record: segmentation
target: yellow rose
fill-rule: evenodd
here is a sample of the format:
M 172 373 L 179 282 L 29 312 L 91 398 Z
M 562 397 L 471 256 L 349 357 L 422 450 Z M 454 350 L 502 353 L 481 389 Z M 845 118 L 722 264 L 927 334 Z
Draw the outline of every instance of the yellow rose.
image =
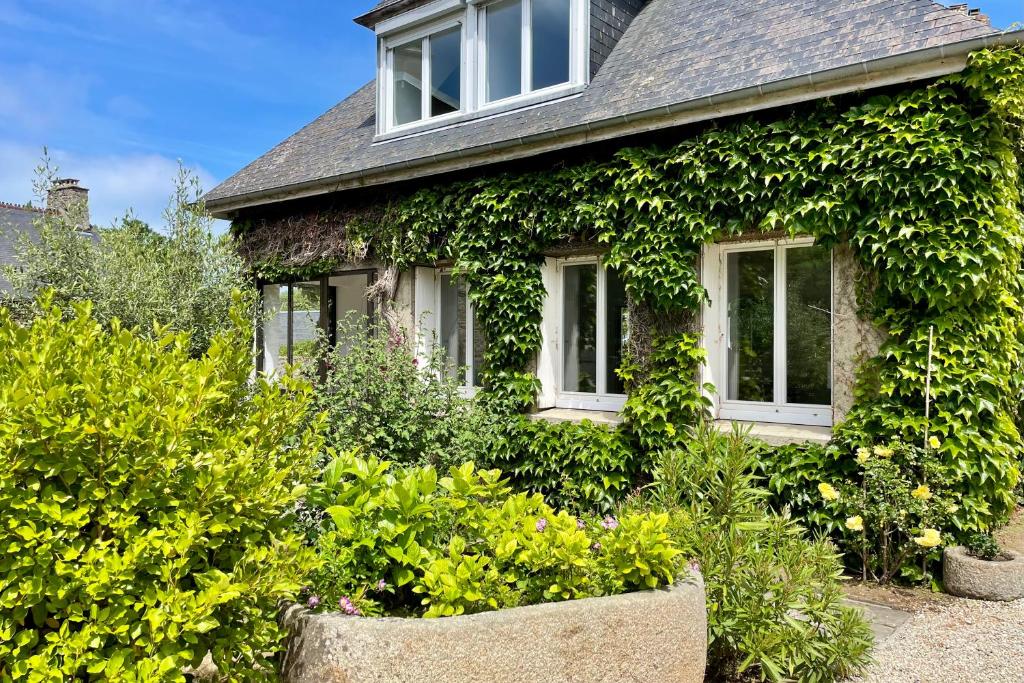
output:
M 874 454 L 879 457 L 883 458 L 887 458 L 893 455 L 893 451 L 891 448 L 883 446 L 874 446 Z
M 923 484 L 912 491 L 911 495 L 915 498 L 921 500 L 926 500 L 931 499 L 932 495 L 928 486 Z
M 852 516 L 847 518 L 845 524 L 846 528 L 855 531 L 862 531 L 864 528 L 862 516 Z
M 941 535 L 939 531 L 935 529 L 927 528 L 922 530 L 922 535 L 914 539 L 914 542 L 919 546 L 925 548 L 932 548 L 941 544 Z
M 825 483 L 820 483 L 818 487 L 819 492 L 824 499 L 828 501 L 834 501 L 839 499 L 840 497 L 839 493 L 829 484 Z
M 940 448 L 941 442 L 939 438 L 934 435 L 929 437 L 928 443 L 931 448 L 936 450 Z
M 859 464 L 863 465 L 867 462 L 870 457 L 871 452 L 868 448 L 862 447 L 857 449 L 856 454 L 856 459 Z

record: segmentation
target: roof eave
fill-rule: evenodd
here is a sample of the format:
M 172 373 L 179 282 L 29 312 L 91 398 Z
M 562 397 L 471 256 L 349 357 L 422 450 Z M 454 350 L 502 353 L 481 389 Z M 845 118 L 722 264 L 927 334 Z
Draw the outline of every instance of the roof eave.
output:
M 963 70 L 969 53 L 978 49 L 1024 42 L 1024 30 L 993 34 L 789 78 L 603 120 L 538 134 L 401 163 L 389 164 L 350 173 L 206 201 L 207 208 L 217 218 L 229 218 L 231 213 L 240 209 L 361 187 L 385 184 L 422 177 L 416 170 L 429 165 L 435 174 L 486 165 L 613 138 L 794 104 L 863 90 L 947 75 Z

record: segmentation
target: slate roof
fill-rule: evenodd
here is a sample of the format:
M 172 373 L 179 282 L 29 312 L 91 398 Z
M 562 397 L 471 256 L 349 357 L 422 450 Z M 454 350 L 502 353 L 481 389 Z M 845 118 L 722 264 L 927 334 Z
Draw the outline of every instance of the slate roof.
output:
M 37 232 L 34 226 L 34 222 L 41 217 L 42 210 L 9 203 L 0 202 L 0 266 L 15 265 L 17 261 L 15 248 L 18 243 L 19 235 L 28 235 L 30 239 L 37 240 Z M 0 271 L 0 294 L 9 290 L 10 283 Z
M 486 153 L 517 140 L 556 136 L 565 131 L 740 90 L 920 50 L 998 34 L 993 28 L 963 13 L 926 0 L 651 0 L 633 21 L 583 93 L 545 105 L 475 120 L 411 136 L 375 143 L 375 87 L 372 81 L 211 191 L 205 198 L 211 211 L 244 205 L 256 195 L 273 191 L 315 187 L 322 192 L 341 179 L 374 174 L 374 183 L 386 182 L 391 169 L 416 168 L 415 175 L 426 176 L 437 172 L 430 164 L 443 157 L 478 155 L 473 163 L 487 163 Z

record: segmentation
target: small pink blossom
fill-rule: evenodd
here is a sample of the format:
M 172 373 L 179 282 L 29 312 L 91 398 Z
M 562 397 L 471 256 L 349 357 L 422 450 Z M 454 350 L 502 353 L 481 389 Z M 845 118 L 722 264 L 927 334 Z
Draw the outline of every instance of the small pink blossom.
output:
M 586 522 L 582 519 L 577 518 L 576 522 L 578 531 L 579 530 L 585 530 L 586 528 Z
M 601 525 L 604 529 L 609 530 L 613 530 L 619 527 L 619 522 L 612 515 L 608 515 L 601 521 Z
M 539 532 L 543 532 L 546 528 L 548 524 L 547 520 L 544 518 L 539 518 L 536 524 L 536 530 Z

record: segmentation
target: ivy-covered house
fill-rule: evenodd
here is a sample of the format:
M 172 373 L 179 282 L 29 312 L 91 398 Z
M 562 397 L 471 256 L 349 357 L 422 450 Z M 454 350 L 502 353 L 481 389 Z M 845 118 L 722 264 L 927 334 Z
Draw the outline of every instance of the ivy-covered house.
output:
M 1000 32 L 975 10 L 920 0 L 822 0 L 811 2 L 700 0 L 383 0 L 355 20 L 377 35 L 377 77 L 209 193 L 206 207 L 227 220 L 260 281 L 266 310 L 276 312 L 260 334 L 262 369 L 276 371 L 320 328 L 330 340 L 346 311 L 365 312 L 414 332 L 418 345 L 441 344 L 471 392 L 482 388 L 540 419 L 620 422 L 642 448 L 665 445 L 707 408 L 716 420 L 745 422 L 768 440 L 829 440 L 833 430 L 850 445 L 888 436 L 917 439 L 923 431 L 929 331 L 934 352 L 928 429 L 941 436 L 949 465 L 989 493 L 969 515 L 1001 515 L 1011 506 L 1021 446 L 1016 424 L 1021 375 L 1021 289 L 1020 118 L 1024 108 L 1021 33 Z

